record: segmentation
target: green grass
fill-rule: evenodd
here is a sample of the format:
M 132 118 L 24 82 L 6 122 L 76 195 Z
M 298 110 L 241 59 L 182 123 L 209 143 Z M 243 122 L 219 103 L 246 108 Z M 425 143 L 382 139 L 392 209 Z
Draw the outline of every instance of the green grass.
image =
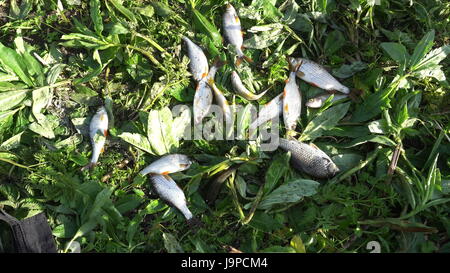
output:
M 239 13 L 244 31 L 245 53 L 255 61 L 254 66 L 246 63 L 237 68 L 245 85 L 256 93 L 272 88 L 258 103 L 264 104 L 282 91 L 288 71 L 287 56 L 304 57 L 321 63 L 346 85 L 363 93 L 353 100 L 326 104 L 319 110 L 303 109 L 297 129 L 299 140 L 313 142 L 333 158 L 342 171 L 333 179 L 316 181 L 288 165 L 289 155 L 282 151 L 261 152 L 256 143 L 243 141 L 192 141 L 180 139 L 177 129 L 188 121 L 182 117 L 173 120 L 164 112 L 178 104 L 192 105 L 195 85 L 188 71 L 188 60 L 181 36 L 186 35 L 203 48 L 211 64 L 217 56 L 228 63 L 217 72 L 216 81 L 230 102 L 247 106 L 249 102 L 234 95 L 230 81 L 235 56 L 233 48 L 222 42 L 221 21 L 226 1 L 208 1 L 30 0 L 0 1 L 0 205 L 19 220 L 45 211 L 61 252 L 65 251 L 70 241 L 79 240 L 83 252 L 226 252 L 230 246 L 245 252 L 370 252 L 366 247 L 370 241 L 379 241 L 382 252 L 450 252 L 449 188 L 450 174 L 450 87 L 444 76 L 450 74 L 449 58 L 445 58 L 450 52 L 450 2 L 437 0 L 401 1 L 337 0 L 283 1 L 269 0 L 231 1 Z M 161 155 L 169 152 L 183 153 L 196 160 L 190 170 L 172 176 L 186 193 L 190 209 L 204 224 L 198 231 L 190 230 L 181 214 L 157 198 L 146 179 L 137 175 L 140 170 Z M 100 163 L 90 174 L 79 169 L 90 160 L 91 147 L 83 126 L 103 103 L 112 113 L 113 119 L 105 152 L 100 157 Z M 215 202 L 208 204 L 206 197 L 218 175 L 230 168 L 236 169 L 224 182 Z M 304 100 L 322 91 L 298 79 Z M 157 132 L 158 117 L 168 127 L 163 135 Z

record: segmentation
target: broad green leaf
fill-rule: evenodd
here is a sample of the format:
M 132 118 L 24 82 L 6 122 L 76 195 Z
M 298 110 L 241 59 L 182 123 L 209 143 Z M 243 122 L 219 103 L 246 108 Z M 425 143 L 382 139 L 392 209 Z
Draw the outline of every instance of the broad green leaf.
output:
M 134 16 L 133 12 L 132 12 L 121 4 L 121 2 L 117 0 L 109 0 L 117 10 L 121 13 L 127 18 L 134 23 L 137 23 L 136 17 Z
M 148 5 L 146 6 L 141 8 L 137 8 L 137 10 L 140 14 L 145 16 L 148 17 L 153 17 L 153 16 L 155 12 L 155 11 L 152 5 Z
M 7 151 L 15 148 L 19 146 L 23 132 L 22 132 L 13 136 L 7 140 L 0 144 L 0 150 Z
M 156 200 L 151 200 L 144 210 L 148 214 L 153 214 L 164 210 L 168 208 L 168 207 L 163 201 L 159 199 L 154 199 Z
M 18 108 L 13 110 L 1 111 L 0 114 L 0 122 L 1 122 L 6 119 L 13 115 L 22 108 Z
M 44 117 L 40 123 L 34 122 L 29 125 L 29 129 L 38 134 L 46 138 L 51 139 L 55 138 L 55 135 L 53 129 L 54 125 L 45 115 Z
M 364 159 L 364 157 L 358 154 L 350 153 L 342 153 L 331 158 L 333 162 L 337 165 L 339 169 L 342 173 L 352 168 L 360 163 L 360 161 Z
M 306 249 L 304 244 L 300 236 L 298 235 L 294 235 L 290 242 L 291 247 L 293 247 L 295 249 L 296 253 L 306 253 Z
M 194 8 L 192 8 L 192 14 L 193 22 L 198 31 L 205 34 L 206 35 L 211 39 L 216 46 L 222 45 L 222 37 L 220 33 L 214 24 L 207 19 L 204 15 Z
M 49 88 L 38 88 L 40 89 L 33 90 L 32 93 L 32 111 L 34 116 L 38 122 L 42 125 L 45 119 L 45 117 L 41 112 L 41 110 L 45 108 L 49 103 L 53 97 L 53 93 L 51 89 Z
M 102 214 L 101 208 L 106 204 L 111 201 L 110 197 L 113 191 L 113 189 L 108 187 L 109 188 L 105 188 L 96 195 L 95 200 L 90 210 L 89 217 L 91 219 L 99 218 L 97 217 Z
M 344 79 L 352 76 L 356 73 L 361 71 L 367 68 L 367 64 L 363 62 L 357 61 L 349 65 L 345 64 L 344 64 L 340 67 L 337 69 L 333 69 L 333 75 L 339 78 L 340 78 Z
M 272 163 L 266 173 L 265 177 L 265 181 L 263 190 L 265 194 L 269 193 L 278 183 L 284 175 L 289 168 L 290 153 L 283 153 L 278 155 L 273 159 Z
M 22 90 L 20 91 L 19 91 L 0 92 L 0 111 L 3 111 L 8 110 L 15 107 L 21 103 L 27 96 L 28 90 Z
M 417 71 L 425 69 L 430 69 L 437 65 L 443 60 L 450 54 L 450 45 L 447 45 L 440 47 L 431 51 L 414 67 L 414 71 Z
M 33 82 L 26 71 L 27 69 L 23 58 L 16 52 L 14 50 L 4 46 L 1 42 L 0 45 L 0 64 L 4 65 L 3 66 L 3 67 L 7 67 L 13 72 L 24 82 L 29 86 L 33 86 Z M 0 105 L 2 105 L 1 102 Z
M 176 239 L 172 234 L 163 232 L 163 236 L 164 246 L 166 249 L 168 253 L 184 253 L 183 249 L 182 248 Z
M 90 0 L 90 5 L 89 3 L 90 9 L 90 16 L 94 24 L 94 28 L 96 33 L 101 36 L 102 34 L 103 29 L 103 25 L 100 8 L 101 4 L 100 5 L 100 0 Z
M 147 138 L 137 133 L 133 133 L 125 132 L 121 134 L 118 137 L 129 143 L 146 152 L 151 154 L 155 154 L 152 150 L 151 146 Z
M 339 104 L 333 107 L 329 108 L 323 112 L 314 117 L 308 124 L 304 130 L 300 138 L 300 142 L 301 141 L 311 140 L 312 141 L 318 137 L 322 136 L 325 131 L 330 129 L 337 125 L 338 122 L 344 117 L 348 110 L 351 102 L 346 102 L 348 103 Z
M 317 182 L 312 180 L 301 179 L 297 179 L 286 183 L 282 185 L 273 191 L 268 195 L 262 199 L 257 209 L 267 210 L 277 205 L 286 205 L 292 203 L 300 201 L 303 197 L 307 196 L 311 196 L 317 193 L 318 186 L 321 185 Z
M 381 46 L 389 56 L 399 64 L 402 68 L 403 69 L 405 69 L 406 65 L 410 58 L 408 53 L 405 47 L 401 44 L 388 42 L 389 43 L 381 43 Z
M 283 225 L 273 218 L 273 216 L 269 215 L 266 213 L 260 211 L 256 211 L 252 219 L 249 223 L 250 226 L 256 229 L 266 232 L 270 232 L 281 228 Z
M 414 50 L 413 55 L 411 56 L 409 65 L 412 71 L 413 70 L 414 70 L 415 65 L 419 63 L 423 58 L 431 49 L 433 45 L 434 40 L 435 32 L 436 31 L 432 30 L 425 34 L 425 35 L 421 40 L 416 46 Z
M 256 34 L 254 35 L 250 38 L 244 41 L 244 47 L 247 48 L 261 49 L 266 48 L 281 41 L 285 38 L 285 33 L 283 32 L 282 25 L 281 26 L 277 24 L 277 25 L 274 24 L 272 29 L 270 30 L 265 31 L 260 34 Z
M 343 46 L 345 45 L 346 41 L 346 40 L 343 34 L 339 30 L 335 30 L 333 31 L 327 35 L 327 38 L 324 45 L 324 51 L 325 55 L 330 56 L 331 56 Z
M 47 74 L 47 76 L 46 81 L 48 85 L 54 84 L 58 78 L 61 73 L 63 69 L 66 65 L 64 64 L 56 64 L 52 66 Z

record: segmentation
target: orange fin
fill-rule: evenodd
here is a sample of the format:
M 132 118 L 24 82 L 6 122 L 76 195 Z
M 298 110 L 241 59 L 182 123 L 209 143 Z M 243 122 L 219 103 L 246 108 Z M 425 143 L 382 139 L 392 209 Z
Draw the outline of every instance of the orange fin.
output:
M 107 129 L 103 131 L 103 133 L 105 137 L 108 136 L 108 130 Z
M 168 171 L 166 171 L 160 174 L 164 175 L 167 175 L 171 172 Z
M 254 62 L 251 58 L 244 55 L 243 58 L 249 63 L 253 63 Z
M 240 65 L 242 62 L 243 58 L 242 57 L 238 57 L 235 63 L 236 66 L 240 66 Z
M 87 170 L 91 170 L 98 164 L 96 163 L 91 162 L 89 163 L 83 167 L 82 166 L 81 171 Z

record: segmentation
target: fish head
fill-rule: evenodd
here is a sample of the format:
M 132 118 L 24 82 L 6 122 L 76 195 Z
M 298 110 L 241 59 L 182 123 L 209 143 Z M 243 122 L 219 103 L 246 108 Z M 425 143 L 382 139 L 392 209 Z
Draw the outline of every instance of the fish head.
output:
M 324 161 L 325 173 L 326 173 L 325 176 L 328 177 L 332 177 L 334 176 L 340 171 L 336 164 L 327 156 L 326 157 L 322 157 L 323 163 Z
M 315 97 L 317 98 L 313 98 L 309 99 L 306 103 L 306 106 L 310 108 L 319 108 L 323 105 L 323 101 L 319 98 Z
M 289 65 L 289 70 L 292 71 L 297 71 L 300 66 L 301 66 L 302 62 L 303 61 L 299 58 L 289 57 L 288 58 L 287 60 Z
M 96 114 L 97 113 L 106 113 L 106 108 L 104 106 L 100 106 L 97 110 Z
M 180 169 L 185 170 L 189 168 L 193 162 L 188 156 L 180 154 L 178 154 L 177 157 L 177 164 L 179 164 Z

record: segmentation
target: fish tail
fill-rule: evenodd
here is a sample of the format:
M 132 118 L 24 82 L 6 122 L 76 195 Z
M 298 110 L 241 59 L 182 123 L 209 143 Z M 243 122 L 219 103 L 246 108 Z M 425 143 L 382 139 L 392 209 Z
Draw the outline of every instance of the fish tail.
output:
M 88 170 L 92 170 L 97 164 L 97 162 L 91 162 L 89 163 L 83 167 L 82 166 L 81 171 Z
M 199 228 L 203 226 L 203 224 L 198 218 L 194 217 L 191 218 L 186 221 L 188 225 L 192 230 L 192 231 L 196 232 Z
M 288 57 L 289 70 L 292 72 L 296 72 L 301 65 L 302 63 L 301 61 L 299 62 L 296 61 L 295 58 L 291 57 Z
M 349 93 L 348 95 L 352 101 L 358 101 L 361 97 L 364 92 L 362 89 L 360 89 L 352 88 Z
M 226 64 L 227 62 L 222 60 L 219 56 L 217 56 L 214 61 L 213 64 L 213 66 L 217 67 L 218 68 L 219 68 Z

